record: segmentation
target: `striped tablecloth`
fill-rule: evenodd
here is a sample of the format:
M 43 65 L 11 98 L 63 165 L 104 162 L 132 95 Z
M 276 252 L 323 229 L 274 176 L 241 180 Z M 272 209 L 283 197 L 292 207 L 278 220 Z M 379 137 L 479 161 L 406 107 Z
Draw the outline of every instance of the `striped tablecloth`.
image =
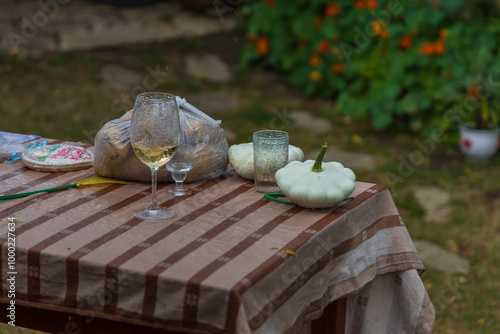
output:
M 189 185 L 194 192 L 188 197 L 173 197 L 165 192 L 169 184 L 159 186 L 158 198 L 160 205 L 175 210 L 177 217 L 165 222 L 145 222 L 131 217 L 131 211 L 150 205 L 150 184 L 121 185 L 110 184 L 71 189 L 0 202 L 0 218 L 20 217 L 16 230 L 16 303 L 51 310 L 67 310 L 80 314 L 192 333 L 299 333 L 305 323 L 320 316 L 327 304 L 348 295 L 347 330 L 353 333 L 425 333 L 433 331 L 434 310 L 419 276 L 424 270 L 411 239 L 387 189 L 380 185 L 357 182 L 353 200 L 346 201 L 333 208 L 312 210 L 270 201 L 254 191 L 253 184 L 228 171 L 219 179 Z M 65 185 L 93 175 L 93 169 L 63 173 L 43 173 L 30 170 L 17 163 L 0 165 L 0 193 L 9 194 Z M 7 301 L 7 222 L 0 222 L 2 279 L 2 300 Z

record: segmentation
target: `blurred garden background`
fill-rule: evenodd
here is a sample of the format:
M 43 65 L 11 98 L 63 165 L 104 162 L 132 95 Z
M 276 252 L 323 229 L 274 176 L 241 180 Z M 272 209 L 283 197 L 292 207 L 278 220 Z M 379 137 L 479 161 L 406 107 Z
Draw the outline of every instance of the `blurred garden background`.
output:
M 89 143 L 104 124 L 131 109 L 136 95 L 144 91 L 164 91 L 179 95 L 215 119 L 220 119 L 230 145 L 251 141 L 252 132 L 262 129 L 280 129 L 290 133 L 290 143 L 303 149 L 309 159 L 314 157 L 323 142 L 330 144 L 326 160 L 335 160 L 354 170 L 358 180 L 383 184 L 389 189 L 427 269 L 422 278 L 436 310 L 435 333 L 500 333 L 500 155 L 484 161 L 469 160 L 460 152 L 458 128 L 462 123 L 469 122 L 471 127 L 488 128 L 498 124 L 500 81 L 500 0 L 442 0 L 438 1 L 382 0 L 298 0 L 294 1 L 268 0 L 161 1 L 129 7 L 80 0 L 24 1 L 6 0 L 0 6 L 0 130 Z M 21 329 L 3 326 L 0 333 L 23 333 Z

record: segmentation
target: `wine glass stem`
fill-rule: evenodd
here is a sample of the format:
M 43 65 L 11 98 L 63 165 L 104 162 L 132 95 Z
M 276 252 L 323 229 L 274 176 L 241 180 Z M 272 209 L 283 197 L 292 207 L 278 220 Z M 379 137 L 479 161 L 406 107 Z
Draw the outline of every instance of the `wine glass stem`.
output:
M 175 190 L 178 191 L 183 191 L 184 189 L 183 185 L 183 181 L 176 181 L 176 185 Z
M 150 205 L 149 210 L 159 210 L 160 208 L 157 203 L 156 195 L 157 185 L 157 173 L 159 168 L 157 167 L 151 167 L 152 177 L 152 200 Z

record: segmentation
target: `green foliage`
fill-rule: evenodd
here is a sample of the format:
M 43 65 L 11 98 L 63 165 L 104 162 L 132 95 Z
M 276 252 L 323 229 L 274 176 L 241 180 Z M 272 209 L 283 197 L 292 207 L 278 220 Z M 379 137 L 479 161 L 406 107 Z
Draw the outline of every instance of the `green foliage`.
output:
M 325 0 L 304 1 L 262 0 L 249 4 L 248 17 L 245 23 L 248 41 L 241 56 L 243 64 L 257 63 L 264 67 L 282 71 L 287 74 L 290 82 L 309 95 L 336 98 L 338 110 L 347 115 L 371 118 L 373 126 L 379 130 L 395 124 L 406 123 L 414 130 L 430 130 L 436 127 L 447 129 L 455 128 L 472 115 L 464 110 L 468 98 L 467 89 L 477 78 L 477 64 L 482 53 L 490 56 L 483 58 L 481 70 L 490 73 L 500 73 L 500 58 L 499 54 L 500 22 L 498 18 L 498 1 L 474 1 L 444 0 L 436 1 L 384 0 L 338 0 L 334 2 Z
M 474 64 L 472 72 L 464 77 L 464 82 L 467 86 L 466 88 L 468 93 L 469 107 L 472 115 L 470 123 L 473 128 L 480 129 L 490 129 L 497 125 L 499 121 L 500 107 L 500 69 L 491 66 L 492 62 L 492 55 L 486 48 L 482 47 L 478 52 L 479 56 L 477 62 Z

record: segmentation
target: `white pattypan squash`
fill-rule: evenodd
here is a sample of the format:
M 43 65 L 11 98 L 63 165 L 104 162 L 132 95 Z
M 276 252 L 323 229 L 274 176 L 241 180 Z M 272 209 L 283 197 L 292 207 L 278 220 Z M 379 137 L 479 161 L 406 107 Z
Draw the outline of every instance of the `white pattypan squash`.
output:
M 325 153 L 327 148 L 326 143 L 321 149 L 316 161 L 310 160 L 303 162 L 294 161 L 290 163 L 276 172 L 275 177 L 278 186 L 285 196 L 299 206 L 307 208 L 325 208 L 330 207 L 343 200 L 354 191 L 356 176 L 352 170 L 337 162 L 322 162 Z
M 246 179 L 254 179 L 254 171 L 253 148 L 253 142 L 233 145 L 229 148 L 228 153 L 229 162 L 240 176 Z M 303 151 L 299 148 L 289 144 L 289 156 L 288 161 L 301 161 L 304 159 L 304 155 Z

